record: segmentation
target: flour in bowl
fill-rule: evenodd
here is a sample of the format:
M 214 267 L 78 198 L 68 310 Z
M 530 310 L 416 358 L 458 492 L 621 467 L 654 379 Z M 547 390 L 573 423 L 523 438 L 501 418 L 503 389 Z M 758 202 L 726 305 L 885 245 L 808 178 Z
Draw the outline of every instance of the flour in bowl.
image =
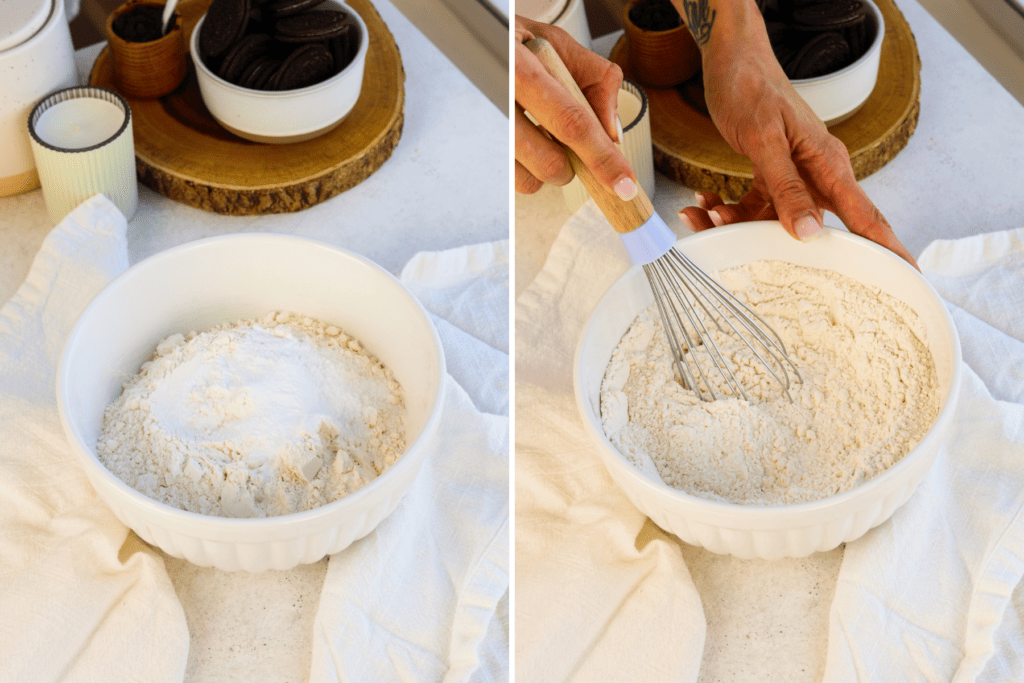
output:
M 639 315 L 612 354 L 601 388 L 601 419 L 608 439 L 641 470 L 651 459 L 666 484 L 701 498 L 742 504 L 773 505 L 814 501 L 852 488 L 879 474 L 906 455 L 924 436 L 939 412 L 939 395 L 935 367 L 916 313 L 897 299 L 838 273 L 774 261 L 760 261 L 716 274 L 719 282 L 752 308 L 779 334 L 803 380 L 790 385 L 793 404 L 735 335 L 712 332 L 727 358 L 738 360 L 738 373 L 751 401 L 722 397 L 707 403 L 679 383 L 657 308 L 653 305 Z
M 158 344 L 154 357 L 124 384 L 122 394 L 105 409 L 97 450 L 100 459 L 110 471 L 144 495 L 181 509 L 214 516 L 237 517 L 267 517 L 308 510 L 346 496 L 379 476 L 405 449 L 405 412 L 402 389 L 389 370 L 337 327 L 310 318 L 272 312 L 259 319 L 219 326 L 205 332 L 172 335 Z

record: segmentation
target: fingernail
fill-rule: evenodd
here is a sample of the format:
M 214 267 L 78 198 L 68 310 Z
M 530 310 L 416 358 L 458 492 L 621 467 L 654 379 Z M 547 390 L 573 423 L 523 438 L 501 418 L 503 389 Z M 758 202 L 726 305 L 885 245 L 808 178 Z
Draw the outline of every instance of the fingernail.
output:
M 622 178 L 615 183 L 613 188 L 618 197 L 624 201 L 629 201 L 637 197 L 638 191 L 636 184 L 628 176 Z
M 707 202 L 703 195 L 700 191 L 695 194 L 695 199 L 697 206 L 703 209 L 707 210 Z
M 716 227 L 720 227 L 724 225 L 724 221 L 719 213 L 716 210 L 712 210 L 707 213 L 712 222 Z
M 617 138 L 616 143 L 622 144 L 624 139 L 624 135 L 623 126 L 620 118 L 616 115 L 617 131 Z
M 796 220 L 794 224 L 794 230 L 798 238 L 803 242 L 809 242 L 820 237 L 823 233 L 822 225 L 811 215 L 806 215 Z
M 696 229 L 692 221 L 687 214 L 681 211 L 679 213 L 679 217 L 684 226 L 691 232 L 696 232 Z

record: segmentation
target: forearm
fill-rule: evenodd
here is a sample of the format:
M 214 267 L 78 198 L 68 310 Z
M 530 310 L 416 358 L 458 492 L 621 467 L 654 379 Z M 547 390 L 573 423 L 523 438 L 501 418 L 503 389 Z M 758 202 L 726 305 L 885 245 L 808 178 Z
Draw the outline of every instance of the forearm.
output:
M 670 0 L 683 18 L 701 51 L 705 69 L 723 59 L 733 60 L 744 53 L 761 58 L 772 53 L 762 16 L 754 0 Z

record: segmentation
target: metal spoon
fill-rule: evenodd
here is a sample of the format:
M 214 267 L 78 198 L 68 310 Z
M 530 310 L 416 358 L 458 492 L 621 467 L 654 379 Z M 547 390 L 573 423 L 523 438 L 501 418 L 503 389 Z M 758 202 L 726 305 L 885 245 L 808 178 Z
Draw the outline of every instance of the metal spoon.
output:
M 166 35 L 169 29 L 169 24 L 177 4 L 178 0 L 166 0 L 164 9 L 162 15 L 162 34 Z

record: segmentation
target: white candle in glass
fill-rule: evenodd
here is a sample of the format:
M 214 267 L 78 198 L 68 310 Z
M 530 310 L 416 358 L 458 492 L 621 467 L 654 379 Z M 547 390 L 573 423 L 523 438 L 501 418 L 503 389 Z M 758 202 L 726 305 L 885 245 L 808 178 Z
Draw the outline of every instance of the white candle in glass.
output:
M 35 130 L 40 139 L 54 147 L 65 149 L 81 149 L 100 144 L 108 140 L 116 134 L 124 122 L 125 114 L 118 106 L 105 100 L 83 97 L 59 102 L 42 112 L 35 125 Z
M 96 194 L 102 193 L 116 205 L 130 221 L 138 205 L 131 110 L 124 98 L 110 90 L 90 85 L 59 90 L 40 101 L 29 115 L 30 142 L 47 208 L 52 220 L 56 223 L 78 205 Z

